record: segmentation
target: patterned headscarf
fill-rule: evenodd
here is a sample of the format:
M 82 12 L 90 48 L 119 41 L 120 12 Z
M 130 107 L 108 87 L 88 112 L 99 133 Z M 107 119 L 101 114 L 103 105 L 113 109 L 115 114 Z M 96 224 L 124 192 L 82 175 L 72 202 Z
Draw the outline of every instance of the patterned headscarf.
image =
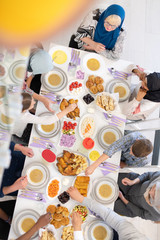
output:
M 121 30 L 122 25 L 125 17 L 125 12 L 123 8 L 120 5 L 114 4 L 110 6 L 101 14 L 101 15 L 99 19 L 98 23 L 96 27 L 94 38 L 94 41 L 97 42 L 102 43 L 104 46 L 105 44 L 106 49 L 110 50 L 114 47 L 118 37 Z M 107 31 L 106 30 L 104 26 L 104 22 L 107 17 L 111 15 L 118 15 L 121 19 L 121 23 L 119 27 L 118 27 L 114 30 L 109 32 Z

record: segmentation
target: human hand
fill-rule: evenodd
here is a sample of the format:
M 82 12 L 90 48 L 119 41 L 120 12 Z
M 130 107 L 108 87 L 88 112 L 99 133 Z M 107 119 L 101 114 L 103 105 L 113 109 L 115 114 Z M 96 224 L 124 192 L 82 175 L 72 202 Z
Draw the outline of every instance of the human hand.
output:
M 105 45 L 104 45 L 100 43 L 94 42 L 94 43 L 93 47 L 96 52 L 99 53 L 105 50 Z
M 38 229 L 43 227 L 47 225 L 49 222 L 50 224 L 50 222 L 52 219 L 51 213 L 49 212 L 41 216 L 38 220 L 36 224 L 38 228 Z
M 127 186 L 131 186 L 135 184 L 135 181 L 133 180 L 128 179 L 130 178 L 123 178 L 122 180 L 122 184 L 126 186 L 129 185 Z
M 21 152 L 25 155 L 31 158 L 34 156 L 34 153 L 32 149 L 27 147 L 22 147 Z
M 55 111 L 52 109 L 51 109 L 50 105 L 53 104 L 55 104 L 55 102 L 45 97 L 44 96 L 42 101 L 45 106 L 49 111 L 54 113 Z
M 81 231 L 81 226 L 83 222 L 81 217 L 79 213 L 77 212 L 73 212 L 71 217 L 72 219 L 72 226 L 73 224 L 74 231 Z
M 86 168 L 85 173 L 85 175 L 91 175 L 95 170 L 95 168 L 93 164 L 91 165 L 90 166 Z
M 140 87 L 139 91 L 138 91 L 136 99 L 138 100 L 136 101 L 140 101 L 139 102 L 143 99 L 147 92 L 148 91 Z
M 13 187 L 14 191 L 16 191 L 20 189 L 24 189 L 27 185 L 28 184 L 27 175 L 23 177 L 21 177 L 14 182 Z
M 123 193 L 119 190 L 119 198 L 121 199 L 125 198 L 124 197 Z
M 94 48 L 92 46 L 88 45 L 83 45 L 84 49 L 89 50 L 94 50 Z
M 82 203 L 84 198 L 79 192 L 77 189 L 78 188 L 72 187 L 70 187 L 67 191 L 72 199 L 81 203 Z
M 75 103 L 71 104 L 66 108 L 67 113 L 72 112 L 77 106 L 77 104 Z

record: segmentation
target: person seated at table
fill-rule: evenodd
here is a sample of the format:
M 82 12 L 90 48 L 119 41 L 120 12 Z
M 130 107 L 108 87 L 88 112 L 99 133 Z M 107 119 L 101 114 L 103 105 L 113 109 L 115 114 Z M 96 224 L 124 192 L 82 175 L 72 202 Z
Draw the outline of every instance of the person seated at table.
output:
M 69 47 L 90 51 L 94 51 L 102 55 L 107 58 L 112 59 L 119 59 L 121 54 L 123 50 L 123 46 L 126 33 L 122 27 L 125 16 L 125 12 L 123 8 L 119 5 L 113 4 L 108 7 L 105 11 L 103 10 L 97 9 L 91 12 L 86 16 L 81 24 L 78 29 L 76 34 L 72 36 L 69 45 Z
M 40 43 L 36 43 L 36 47 L 38 48 L 32 48 L 31 51 L 28 62 L 27 71 L 32 73 L 31 76 L 27 77 L 26 82 L 28 86 L 29 87 L 30 87 L 32 80 L 35 75 L 37 75 L 49 72 L 50 71 L 53 69 L 53 64 L 52 59 L 48 52 L 46 52 L 43 48 L 42 44 Z
M 113 239 L 118 239 L 119 236 L 119 240 L 147 240 L 148 238 L 143 234 L 138 231 L 139 230 L 135 228 L 133 224 L 129 222 L 124 218 L 121 216 L 120 216 L 110 209 L 92 199 L 82 196 L 79 192 L 75 187 L 70 187 L 67 191 L 72 199 L 84 205 L 98 216 L 103 219 L 104 222 L 114 230 L 114 235 Z M 80 237 L 75 240 L 84 240 L 83 235 L 81 232 L 81 236 L 79 232 Z M 118 237 L 117 235 L 118 233 Z
M 52 218 L 50 213 L 45 213 L 47 214 L 42 215 L 38 220 L 34 226 L 26 233 L 21 236 L 22 237 L 17 238 L 17 240 L 27 240 L 31 239 L 32 236 L 41 228 L 46 226 L 50 222 Z M 72 223 L 74 230 L 74 240 L 81 240 L 83 239 L 83 235 L 81 231 L 82 220 L 79 214 L 77 213 L 73 213 L 72 216 Z
M 121 168 L 128 166 L 140 167 L 144 166 L 150 162 L 150 158 L 146 157 L 152 152 L 153 148 L 152 143 L 147 139 L 139 132 L 133 132 L 124 136 L 120 139 L 111 144 L 95 162 L 88 167 L 85 171 L 86 175 L 88 175 L 92 174 L 97 167 L 103 162 L 107 159 L 112 157 L 113 154 L 117 152 L 122 150 L 120 166 L 121 166 Z
M 9 168 L 4 170 L 0 190 L 0 197 L 4 197 L 2 196 L 7 195 L 16 196 L 17 194 L 17 190 L 25 188 L 28 182 L 27 180 L 27 176 L 21 177 L 21 173 L 23 169 L 25 158 L 25 156 L 27 156 L 31 158 L 35 155 L 34 154 L 31 148 L 25 147 L 18 144 L 16 144 L 13 142 L 11 142 L 10 147 L 11 155 L 11 159 Z
M 33 235 L 41 228 L 45 227 L 48 223 L 49 224 L 52 219 L 51 212 L 50 214 L 49 212 L 41 216 L 40 217 L 32 228 L 27 232 L 21 236 L 16 239 L 17 240 L 30 240 Z
M 160 221 L 160 171 L 156 171 L 158 172 L 147 172 L 140 175 L 136 173 L 133 172 L 129 173 L 121 173 L 119 174 L 118 183 L 120 189 L 119 198 L 115 203 L 115 207 L 114 209 L 118 214 L 130 217 L 134 217 L 138 216 L 144 219 L 146 219 L 158 222 Z
M 14 200 L 7 200 L 9 201 L 5 201 L 1 202 L 0 200 L 0 239 L 6 240 L 8 239 L 8 235 L 10 230 L 10 227 L 12 219 L 13 214 L 16 201 Z
M 22 112 L 18 119 L 15 123 L 12 133 L 13 134 L 18 135 L 16 136 L 21 137 L 25 128 L 28 123 L 41 124 L 45 125 L 49 125 L 54 123 L 63 117 L 70 112 L 71 112 L 78 106 L 74 103 L 75 104 L 71 104 L 62 111 L 56 114 L 49 116 L 36 116 L 32 114 L 29 113 L 29 110 L 33 108 L 35 103 L 34 99 L 33 98 L 30 94 L 24 93 L 22 93 Z
M 48 111 L 49 109 L 49 111 L 54 113 L 54 111 L 51 107 L 51 104 L 55 104 L 55 102 L 51 100 L 44 96 L 42 96 L 36 93 L 28 87 L 25 81 L 24 81 L 23 85 L 22 90 L 23 93 L 27 93 L 31 95 L 35 100 L 40 101 L 42 102 L 47 109 Z
M 126 115 L 127 119 L 132 120 L 145 120 L 156 108 L 160 107 L 160 73 L 156 72 L 148 74 L 142 71 L 134 65 L 132 68 L 132 72 L 136 74 L 139 78 L 140 80 L 140 84 L 138 84 L 131 95 L 131 96 L 128 103 L 127 102 L 123 113 Z

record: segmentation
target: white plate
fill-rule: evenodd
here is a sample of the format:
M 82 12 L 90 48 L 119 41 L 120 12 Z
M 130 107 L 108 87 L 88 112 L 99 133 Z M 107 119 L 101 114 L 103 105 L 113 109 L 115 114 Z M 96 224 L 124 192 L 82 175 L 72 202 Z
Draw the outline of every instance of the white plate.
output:
M 25 233 L 21 227 L 22 221 L 27 218 L 32 218 L 36 223 L 37 221 L 38 220 L 40 216 L 39 213 L 38 213 L 32 209 L 27 209 L 23 211 L 22 211 L 17 214 L 16 215 L 13 220 L 12 222 L 13 228 L 14 231 L 17 237 L 19 237 Z M 30 238 L 32 239 L 36 237 L 37 237 L 38 232 L 37 232 Z
M 88 165 L 87 168 L 90 164 L 90 162 L 88 158 L 88 157 L 83 154 L 79 152 L 72 151 L 67 149 L 63 149 L 70 152 L 71 153 L 78 155 L 80 155 L 86 158 L 87 164 Z M 59 172 L 58 168 L 56 164 L 57 164 L 57 158 L 62 156 L 63 154 L 63 152 L 59 154 L 56 156 L 55 166 L 58 172 Z M 67 175 L 65 175 L 61 174 L 66 177 L 68 176 L 71 177 L 76 176 L 84 172 L 83 170 L 82 172 L 76 175 L 71 175 L 73 176 Z
M 87 137 L 92 138 L 94 138 L 96 134 L 96 120 L 94 116 L 94 114 L 86 114 L 81 118 L 79 126 L 79 133 L 81 138 L 83 139 Z M 82 129 L 82 125 L 83 121 L 87 118 L 92 118 L 94 122 L 95 126 L 94 124 L 94 129 L 93 133 L 89 135 L 84 137 L 81 130 Z
M 94 220 L 85 226 L 84 235 L 86 240 L 96 240 L 93 235 L 94 229 L 98 226 L 102 226 L 106 229 L 107 233 L 107 235 L 105 239 L 103 240 L 113 240 L 113 229 L 111 228 L 104 222 L 100 219 L 95 219 L 97 220 Z
M 10 66 L 9 71 L 9 75 L 11 79 L 14 83 L 18 83 L 18 84 L 23 82 L 25 77 L 25 73 L 24 71 L 24 75 L 20 78 L 19 78 L 15 75 L 16 69 L 20 67 L 25 68 L 25 70 L 26 72 L 27 65 L 25 61 L 21 60 L 15 62 Z
M 56 178 L 52 178 L 47 185 L 46 192 L 47 198 L 51 201 L 56 198 L 57 198 L 57 197 L 59 194 L 61 190 L 61 182 L 59 178 L 55 177 Z M 50 197 L 48 194 L 48 188 L 50 184 L 53 180 L 55 180 L 59 181 L 59 190 L 56 196 L 54 197 Z
M 92 189 L 91 177 L 89 175 L 90 179 L 88 187 L 87 196 L 87 198 L 90 194 Z M 79 174 L 75 177 L 73 181 L 72 185 L 73 187 L 76 180 L 77 176 L 86 176 L 85 173 L 81 173 Z
M 71 99 L 78 100 L 78 105 L 77 103 L 79 110 L 80 108 L 80 117 L 76 117 L 76 119 L 74 120 L 72 119 L 70 120 L 76 121 L 80 120 L 81 116 L 85 113 L 85 110 L 83 102 L 78 98 L 78 95 L 77 97 L 73 96 L 67 96 L 63 98 L 66 99 L 68 101 Z M 68 118 L 65 114 L 64 118 L 68 119 L 66 120 L 69 121 L 70 119 L 71 118 Z M 62 100 L 60 103 L 61 105 Z
M 103 139 L 104 134 L 107 132 L 113 132 L 115 134 L 116 138 L 115 142 L 116 141 L 122 138 L 123 134 L 122 136 L 122 133 L 117 127 L 108 125 L 108 126 L 101 128 L 97 135 L 98 142 L 103 149 L 105 149 L 109 147 L 111 145 L 106 143 L 105 143 Z
M 7 67 L 6 67 L 4 63 L 0 62 L 0 66 L 2 66 L 3 67 L 5 72 L 3 76 L 0 76 L 0 80 L 1 80 L 5 79 L 8 73 Z
M 66 74 L 62 69 L 55 67 L 53 67 L 55 68 L 51 71 L 47 73 L 42 75 L 41 78 L 42 83 L 45 88 L 50 91 L 54 92 L 58 92 L 63 90 L 66 86 L 68 82 L 68 78 Z M 52 74 L 57 74 L 61 79 L 61 83 L 57 86 L 55 86 L 51 85 L 48 81 L 48 77 Z
M 42 124 L 34 124 L 36 132 L 42 137 L 50 138 L 55 136 L 59 133 L 61 126 L 61 125 L 60 121 L 58 121 L 54 123 L 54 129 L 50 132 L 46 132 L 42 129 L 41 125 L 44 125 Z M 38 115 L 39 116 L 52 116 L 50 115 L 54 116 L 53 113 L 49 112 L 45 112 Z
M 119 193 L 119 189 L 117 184 L 112 178 L 106 177 L 102 177 L 95 179 L 92 183 L 92 191 L 91 196 L 97 201 L 103 204 L 109 204 L 113 202 L 115 202 L 118 197 Z M 102 184 L 107 184 L 111 186 L 112 188 L 112 192 L 111 196 L 107 198 L 103 198 L 98 192 L 99 189 Z
M 119 98 L 119 102 L 122 102 L 127 100 L 130 96 L 130 87 L 128 83 L 124 81 L 118 79 L 114 79 L 112 80 L 107 84 L 106 88 L 105 88 L 107 92 L 112 93 L 114 93 L 114 89 L 118 86 L 120 86 L 124 87 L 126 91 L 126 95 L 122 98 Z
M 116 112 L 120 112 L 120 107 L 119 109 L 118 101 L 116 97 L 116 96 L 115 92 L 114 94 L 111 94 L 107 92 L 103 92 L 96 95 L 95 104 L 96 102 L 97 97 L 103 95 L 111 97 L 114 101 L 114 103 L 115 109 L 113 111 L 109 110 L 107 111 L 96 104 L 97 109 L 102 111 L 103 112 L 107 112 L 112 114 Z
M 83 95 L 81 94 L 84 94 L 85 88 L 85 86 L 83 82 L 81 81 L 83 80 L 72 80 L 74 81 L 70 81 L 67 86 L 67 90 L 69 94 L 69 95 L 73 95 L 78 97 Z M 77 82 L 82 84 L 82 87 L 81 87 L 77 89 L 73 89 L 73 91 L 71 91 L 70 92 L 69 87 L 73 82 Z
M 39 162 L 34 162 L 32 163 L 27 165 L 24 169 L 22 175 L 26 175 L 27 173 L 28 180 L 28 184 L 27 186 L 32 189 L 34 190 L 35 188 L 35 190 L 43 188 L 48 182 L 50 177 L 50 173 L 48 167 L 43 164 Z M 30 173 L 33 169 L 37 169 L 41 170 L 43 174 L 43 178 L 40 182 L 36 183 L 32 182 L 30 178 Z
M 82 60 L 82 67 L 87 74 L 94 75 L 98 75 L 104 73 L 105 69 L 106 68 L 104 59 L 99 54 L 95 53 L 89 53 L 85 55 Z M 99 61 L 100 65 L 99 69 L 98 69 L 94 71 L 90 70 L 87 66 L 87 63 L 89 59 L 92 59 L 93 58 Z
M 63 51 L 66 55 L 67 58 L 65 62 L 61 64 L 55 62 L 55 61 L 60 60 L 60 54 L 58 58 L 58 53 L 56 58 L 57 59 L 53 60 L 53 65 L 58 67 L 60 66 L 64 66 L 64 65 L 69 63 L 71 56 L 71 55 L 70 51 L 66 48 L 62 46 L 59 46 L 55 47 L 57 46 L 53 47 L 49 50 L 49 54 L 51 55 L 52 59 L 54 58 L 52 57 L 55 52 L 58 51 Z

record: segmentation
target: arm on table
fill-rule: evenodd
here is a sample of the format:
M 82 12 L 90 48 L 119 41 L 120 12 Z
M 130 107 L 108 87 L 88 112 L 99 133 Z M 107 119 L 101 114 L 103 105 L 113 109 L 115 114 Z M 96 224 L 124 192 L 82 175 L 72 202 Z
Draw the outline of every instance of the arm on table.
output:
M 136 239 L 147 239 L 143 234 L 139 233 L 137 229 L 130 223 L 121 216 L 116 213 L 110 209 L 101 204 L 100 204 L 94 200 L 87 198 L 83 197 L 75 187 L 71 187 L 67 190 L 70 195 L 71 198 L 78 202 L 82 203 L 92 211 L 94 212 L 102 218 L 109 226 L 117 231 L 119 235 L 119 239 L 121 240 Z
M 126 32 L 124 29 L 122 32 L 121 30 L 119 37 L 118 37 L 115 45 L 113 49 L 111 50 L 109 50 L 105 49 L 105 50 L 100 52 L 101 55 L 109 59 L 115 60 L 113 59 L 118 59 L 120 58 L 123 51 L 125 36 L 126 38 Z
M 83 234 L 81 230 L 81 226 L 83 222 L 82 223 L 82 219 L 80 215 L 78 214 L 80 213 L 74 212 L 73 211 L 72 218 L 72 223 L 74 230 L 74 239 L 77 240 L 83 240 L 84 238 L 83 239 Z
M 2 188 L 2 191 L 4 195 L 6 195 L 10 193 L 14 192 L 20 189 L 22 189 L 26 187 L 28 183 L 27 176 L 23 177 L 21 177 L 14 182 L 11 186 L 6 186 Z
M 32 80 L 34 76 L 32 73 L 31 76 L 30 76 L 26 79 L 26 83 L 28 87 L 30 87 Z
M 109 158 L 109 156 L 105 154 L 102 154 L 95 162 L 88 167 L 86 168 L 85 173 L 87 175 L 88 175 L 92 174 L 99 165 L 107 159 Z
M 17 240 L 29 240 L 40 228 L 45 226 L 49 223 L 51 219 L 51 214 L 49 213 L 45 213 L 47 214 L 42 215 L 38 220 L 36 224 L 26 233 L 21 236 L 22 237 L 17 238 Z
M 25 147 L 21 145 L 17 144 L 15 144 L 14 149 L 14 151 L 20 151 L 25 155 L 29 157 L 33 157 L 34 155 L 33 150 L 31 148 Z

